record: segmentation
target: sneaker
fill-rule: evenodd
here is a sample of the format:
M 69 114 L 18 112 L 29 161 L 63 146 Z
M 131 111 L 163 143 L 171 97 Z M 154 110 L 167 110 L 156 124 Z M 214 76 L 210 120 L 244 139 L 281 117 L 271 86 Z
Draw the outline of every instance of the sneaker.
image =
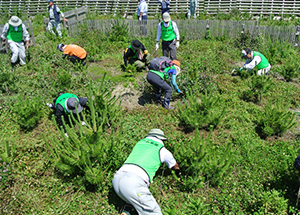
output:
M 162 104 L 162 108 L 163 107 L 167 109 L 172 110 L 175 108 L 173 107 L 171 107 L 170 104 L 170 100 L 164 100 Z

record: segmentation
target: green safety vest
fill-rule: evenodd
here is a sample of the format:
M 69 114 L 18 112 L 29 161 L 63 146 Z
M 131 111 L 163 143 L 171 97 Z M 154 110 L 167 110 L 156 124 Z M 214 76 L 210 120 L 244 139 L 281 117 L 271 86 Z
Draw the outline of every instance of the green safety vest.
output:
M 126 47 L 125 54 L 126 54 L 129 48 L 134 52 L 134 56 L 131 58 L 138 58 L 137 55 L 137 51 L 136 53 L 135 48 L 134 50 L 130 44 L 127 49 Z M 129 56 L 128 60 L 130 58 Z
M 259 56 L 261 57 L 261 61 L 257 66 L 257 68 L 258 70 L 266 68 L 269 66 L 269 63 L 265 56 L 258 52 L 254 51 L 253 52 L 253 59 L 255 56 Z
M 55 109 L 57 106 L 57 104 L 59 104 L 63 107 L 66 114 L 68 114 L 68 112 L 65 106 L 65 103 L 67 99 L 72 98 L 76 98 L 78 101 L 79 103 L 79 99 L 76 95 L 68 93 L 65 93 L 61 95 L 56 99 L 55 105 Z
M 163 20 L 161 23 L 161 29 L 162 35 L 161 33 L 162 39 L 162 40 L 167 41 L 171 41 L 175 39 L 176 39 L 176 35 L 173 29 L 172 22 L 171 20 L 170 23 L 168 27 L 164 27 Z
M 145 139 L 140 140 L 134 147 L 132 151 L 129 156 L 125 162 L 125 164 L 133 164 L 138 166 L 142 168 L 147 174 L 149 178 L 149 181 L 152 182 L 156 172 L 160 166 L 161 162 L 159 153 L 162 147 L 165 147 L 162 143 L 152 140 L 148 138 L 143 138 Z
M 167 72 L 171 69 L 170 67 L 166 67 L 168 68 L 165 68 L 163 72 L 160 71 L 150 70 L 150 72 L 154 73 L 161 77 L 163 80 L 167 80 L 169 76 L 168 76 Z M 172 66 L 172 69 L 176 69 L 174 68 L 176 67 Z
M 9 40 L 11 40 L 15 42 L 21 42 L 23 39 L 23 35 L 22 24 L 18 26 L 18 30 L 16 31 L 15 32 L 15 28 L 9 24 L 9 28 L 7 36 L 8 41 Z

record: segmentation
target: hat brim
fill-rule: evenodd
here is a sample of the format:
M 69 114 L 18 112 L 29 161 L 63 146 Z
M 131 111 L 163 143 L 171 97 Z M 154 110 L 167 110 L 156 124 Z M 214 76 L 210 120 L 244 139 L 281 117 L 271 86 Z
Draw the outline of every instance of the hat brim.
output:
M 142 49 L 142 44 L 139 45 L 141 46 L 136 46 L 132 43 L 131 42 L 131 47 L 134 49 L 138 49 L 136 50 Z
M 165 22 L 170 22 L 171 18 L 169 17 L 162 20 Z
M 242 59 L 246 59 L 247 57 L 247 55 L 243 55 L 242 58 Z
M 165 136 L 158 134 L 152 133 L 154 134 L 149 134 L 145 137 L 155 137 L 159 139 L 164 141 L 167 140 L 168 140 Z
M 8 22 L 11 26 L 16 27 L 20 26 L 22 24 L 22 20 L 18 19 L 20 20 L 16 23 L 14 23 L 10 20 L 8 21 L 10 22 Z
M 83 109 L 83 107 L 79 104 L 77 108 L 77 110 L 79 114 Z M 71 111 L 75 114 L 78 113 L 76 112 L 76 108 Z

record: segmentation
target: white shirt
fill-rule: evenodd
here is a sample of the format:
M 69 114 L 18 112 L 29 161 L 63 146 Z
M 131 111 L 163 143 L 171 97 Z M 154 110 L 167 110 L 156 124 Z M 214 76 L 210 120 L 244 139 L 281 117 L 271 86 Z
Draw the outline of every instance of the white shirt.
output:
M 176 36 L 176 40 L 178 40 L 179 42 L 180 38 L 179 31 L 177 25 L 173 20 L 172 23 L 172 24 L 174 32 Z M 160 39 L 161 37 L 161 23 L 159 23 L 158 27 L 157 36 L 157 41 L 156 39 L 157 43 Z M 168 27 L 170 24 L 170 22 L 167 23 L 167 24 L 163 22 L 164 23 L 164 27 Z
M 142 178 L 147 184 L 149 187 L 149 178 L 147 173 L 141 168 L 136 165 L 130 164 L 125 164 L 117 171 L 131 172 L 136 174 Z M 176 161 L 173 156 L 171 152 L 164 147 L 160 149 L 160 157 L 161 163 L 166 163 L 169 169 L 176 165 Z M 148 138 L 161 143 L 163 144 L 163 141 L 155 137 L 146 137 Z
M 251 70 L 252 69 L 256 67 L 254 66 L 257 66 L 261 61 L 261 57 L 257 55 L 253 58 L 253 51 L 251 51 L 251 59 L 247 59 L 245 63 L 244 68 Z
M 3 28 L 2 34 L 1 36 L 2 40 L 5 40 L 7 36 L 9 28 L 9 24 L 7 23 L 6 23 Z M 26 30 L 26 26 L 22 23 L 23 38 L 24 36 L 26 41 L 31 39 L 30 38 L 28 31 Z
M 143 16 L 147 15 L 148 6 L 145 0 L 141 0 L 139 3 L 138 9 L 137 12 L 137 16 L 140 16 L 140 13 L 144 13 L 142 14 Z

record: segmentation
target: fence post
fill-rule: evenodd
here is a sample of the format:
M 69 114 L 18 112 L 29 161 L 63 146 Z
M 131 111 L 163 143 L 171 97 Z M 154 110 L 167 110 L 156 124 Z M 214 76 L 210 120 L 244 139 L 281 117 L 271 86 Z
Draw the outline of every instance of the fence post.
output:
M 77 26 L 79 21 L 77 20 L 79 20 L 78 15 L 78 9 L 76 7 L 75 10 L 76 20 Z
M 255 23 L 255 33 L 258 35 L 259 34 L 258 29 L 259 25 L 258 27 L 258 20 L 256 20 Z
M 245 32 L 245 24 L 242 24 L 242 27 L 241 36 L 242 38 Z
M 299 24 L 297 27 L 296 25 L 295 39 L 294 47 L 298 47 L 299 43 L 298 45 L 299 37 L 299 26 L 300 28 Z
M 28 23 L 29 23 L 29 27 L 31 35 L 31 40 L 33 45 L 35 46 L 35 39 L 33 29 L 31 20 L 29 20 Z

